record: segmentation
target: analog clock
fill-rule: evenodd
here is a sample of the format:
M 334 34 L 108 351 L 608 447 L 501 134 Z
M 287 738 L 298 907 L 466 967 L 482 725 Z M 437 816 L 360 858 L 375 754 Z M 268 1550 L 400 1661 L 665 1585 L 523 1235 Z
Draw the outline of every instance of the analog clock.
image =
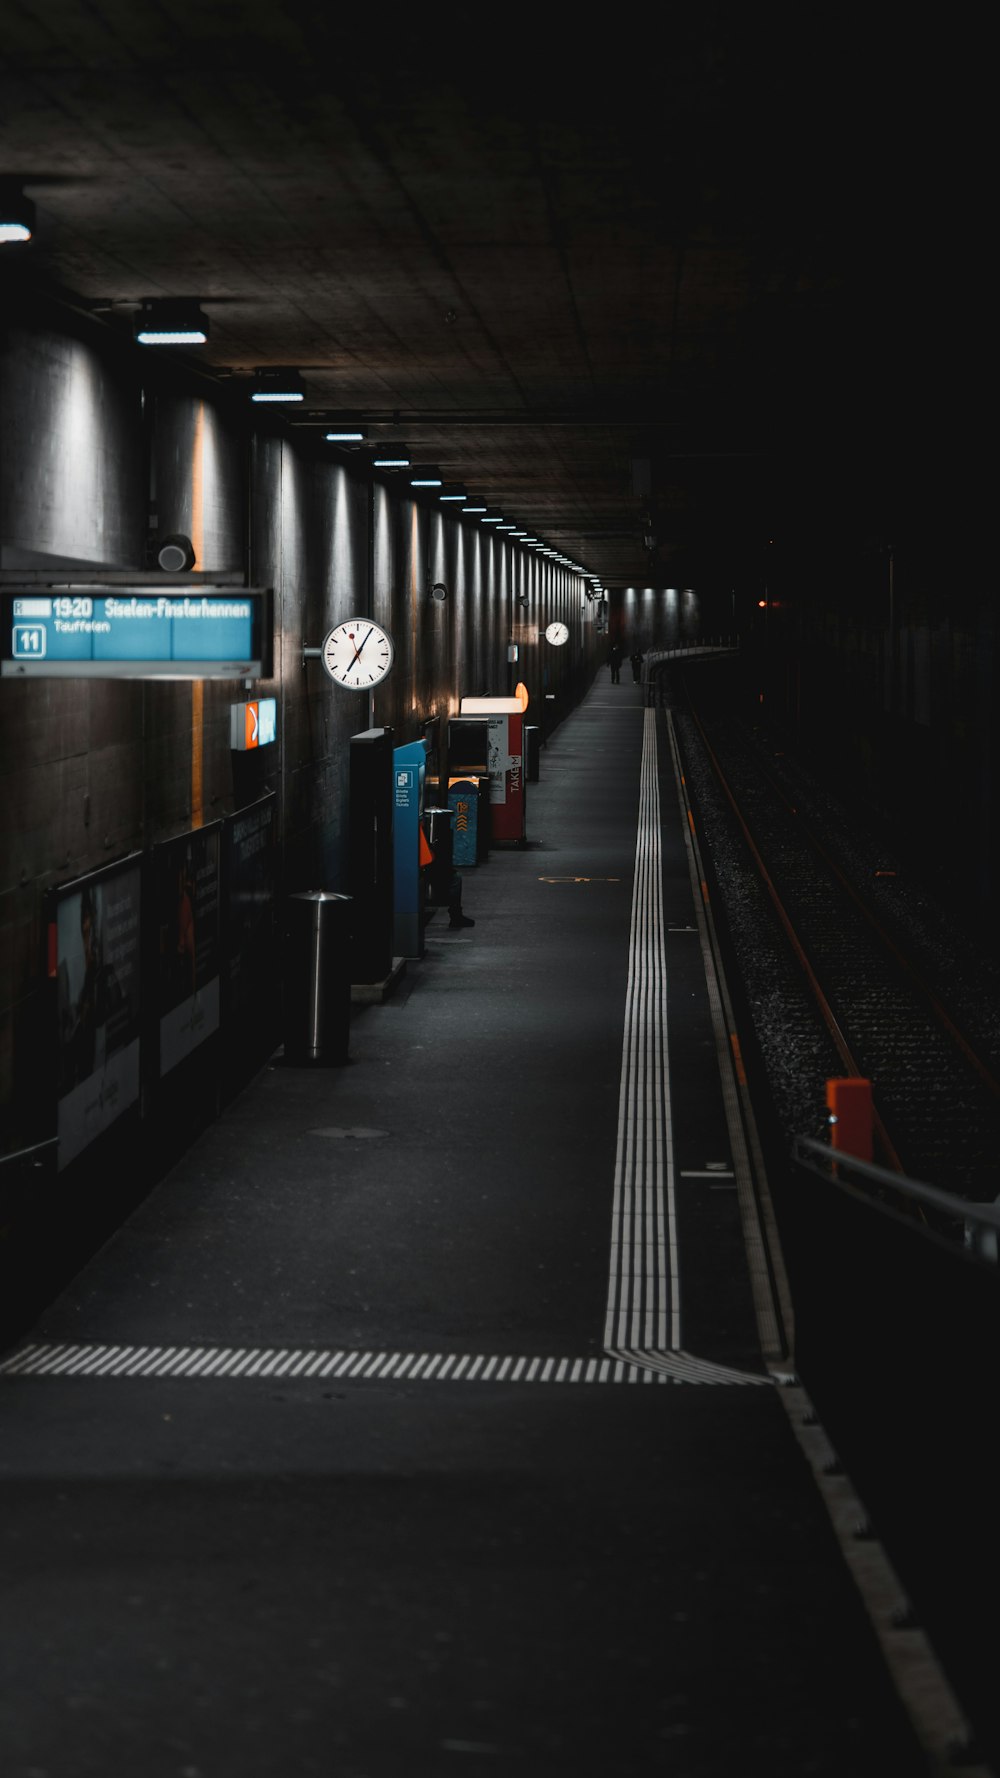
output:
M 358 617 L 339 623 L 328 633 L 322 645 L 321 656 L 325 670 L 336 684 L 351 690 L 371 690 L 387 676 L 393 664 L 394 648 L 390 635 L 382 626 L 368 618 Z
M 553 645 L 560 646 L 567 642 L 569 637 L 569 631 L 567 625 L 557 621 L 549 624 L 544 633 L 548 642 Z

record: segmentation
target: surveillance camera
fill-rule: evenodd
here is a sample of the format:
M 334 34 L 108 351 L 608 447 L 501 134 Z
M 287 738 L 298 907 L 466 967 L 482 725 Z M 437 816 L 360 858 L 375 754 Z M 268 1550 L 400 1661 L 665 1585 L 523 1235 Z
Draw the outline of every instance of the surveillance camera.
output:
M 430 595 L 431 599 L 436 602 L 444 602 L 448 596 L 448 591 L 447 586 L 443 583 L 434 583 L 431 588 Z
M 193 569 L 196 560 L 192 542 L 187 536 L 176 534 L 165 537 L 158 542 L 156 558 L 159 566 L 164 572 L 178 573 Z

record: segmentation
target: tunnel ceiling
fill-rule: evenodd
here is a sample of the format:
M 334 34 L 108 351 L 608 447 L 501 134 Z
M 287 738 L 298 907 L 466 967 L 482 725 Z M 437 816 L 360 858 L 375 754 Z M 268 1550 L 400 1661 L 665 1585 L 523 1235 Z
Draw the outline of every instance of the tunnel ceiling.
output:
M 939 251 L 931 220 L 944 195 L 926 124 L 924 56 L 866 14 L 863 44 L 840 10 L 726 8 L 480 11 L 210 0 L 26 0 L 4 9 L 0 49 L 0 174 L 20 176 L 39 210 L 36 240 L 2 255 L 8 287 L 63 293 L 127 336 L 140 298 L 199 297 L 212 325 L 198 360 L 222 380 L 275 364 L 302 369 L 312 423 L 326 415 L 367 420 L 372 440 L 397 440 L 605 579 L 606 584 L 665 584 L 752 572 L 774 536 L 812 538 L 846 522 L 883 534 L 904 521 L 926 430 L 928 341 L 934 341 Z

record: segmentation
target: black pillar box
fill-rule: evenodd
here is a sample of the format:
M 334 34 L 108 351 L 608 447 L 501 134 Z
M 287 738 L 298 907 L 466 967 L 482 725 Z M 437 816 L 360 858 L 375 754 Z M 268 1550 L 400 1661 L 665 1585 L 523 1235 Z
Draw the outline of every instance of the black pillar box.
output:
M 393 957 L 393 730 L 375 727 L 350 738 L 349 843 L 349 881 L 354 913 L 354 939 L 352 980 L 359 983 L 383 981 L 391 974 Z
M 285 906 L 285 1062 L 293 1066 L 342 1064 L 348 1062 L 351 1000 L 350 961 L 351 897 L 320 891 L 307 891 L 290 895 Z

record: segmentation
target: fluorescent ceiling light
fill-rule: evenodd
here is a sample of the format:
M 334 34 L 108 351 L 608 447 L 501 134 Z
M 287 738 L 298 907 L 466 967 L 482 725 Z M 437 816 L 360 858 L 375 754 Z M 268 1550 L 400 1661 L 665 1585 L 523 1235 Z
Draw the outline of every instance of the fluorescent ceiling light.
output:
M 299 402 L 305 399 L 304 384 L 296 371 L 287 368 L 271 369 L 256 370 L 254 387 L 251 393 L 251 400 L 256 403 L 286 403 Z
M 135 336 L 138 342 L 145 345 L 205 344 L 209 336 L 209 324 L 196 302 L 179 299 L 150 299 L 144 301 L 135 319 Z
M 13 244 L 26 242 L 32 238 L 35 225 L 35 206 L 17 185 L 8 181 L 0 181 L 0 244 Z
M 362 429 L 350 430 L 345 429 L 336 431 L 326 432 L 325 437 L 328 442 L 341 443 L 353 443 L 364 442 L 367 433 Z

